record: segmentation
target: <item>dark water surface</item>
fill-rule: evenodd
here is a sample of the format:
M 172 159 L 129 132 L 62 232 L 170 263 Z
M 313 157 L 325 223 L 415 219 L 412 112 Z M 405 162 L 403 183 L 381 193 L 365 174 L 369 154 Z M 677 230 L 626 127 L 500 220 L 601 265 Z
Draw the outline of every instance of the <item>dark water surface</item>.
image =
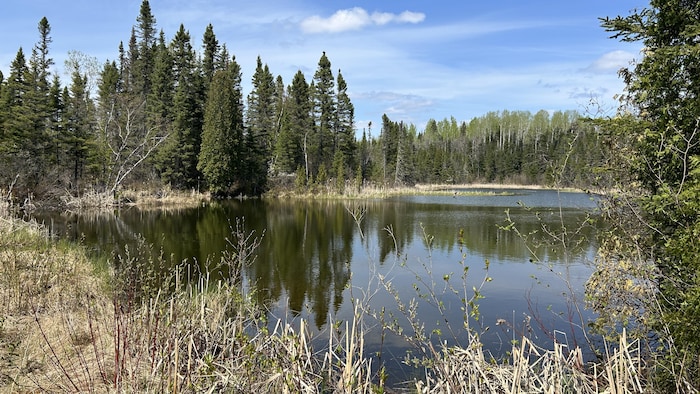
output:
M 256 260 L 244 271 L 245 288 L 255 288 L 258 299 L 269 308 L 271 315 L 295 321 L 303 317 L 319 330 L 326 330 L 330 322 L 352 319 L 352 299 L 359 299 L 370 308 L 400 314 L 395 300 L 379 283 L 380 275 L 390 280 L 404 302 L 417 297 L 416 286 L 421 294 L 436 293 L 446 309 L 443 315 L 433 306 L 423 303 L 418 307 L 418 318 L 424 322 L 429 333 L 438 328 L 451 345 L 466 340 L 463 328 L 462 296 L 470 297 L 486 276 L 493 279 L 482 287 L 484 299 L 479 300 L 480 319 L 469 324 L 487 332 L 482 337 L 485 348 L 497 356 L 510 349 L 510 339 L 524 332 L 549 349 L 553 336 L 572 345 L 582 334 L 571 322 L 582 323 L 569 301 L 573 295 L 582 300 L 583 286 L 591 271 L 591 262 L 596 250 L 596 227 L 585 223 L 588 217 L 595 214 L 596 203 L 587 194 L 550 191 L 510 190 L 508 195 L 472 196 L 458 190 L 455 196 L 404 196 L 380 200 L 356 201 L 234 200 L 178 211 L 146 211 L 127 209 L 101 216 L 54 214 L 39 217 L 56 234 L 78 240 L 98 252 L 110 253 L 136 243 L 140 236 L 175 263 L 186 261 L 194 273 L 204 271 L 220 258 L 238 218 L 245 218 L 245 229 L 262 238 Z M 367 354 L 381 350 L 390 369 L 395 368 L 410 347 L 392 336 L 383 336 L 376 328 L 366 336 Z M 527 242 L 513 230 L 505 231 L 507 212 L 521 234 L 528 235 Z M 467 290 L 459 297 L 445 289 L 447 276 L 453 286 Z M 544 235 L 548 231 L 560 237 L 565 229 L 563 242 Z M 465 283 L 460 279 L 465 267 L 469 267 Z M 377 324 L 371 319 L 367 319 L 368 330 Z M 448 335 L 447 323 L 456 335 Z

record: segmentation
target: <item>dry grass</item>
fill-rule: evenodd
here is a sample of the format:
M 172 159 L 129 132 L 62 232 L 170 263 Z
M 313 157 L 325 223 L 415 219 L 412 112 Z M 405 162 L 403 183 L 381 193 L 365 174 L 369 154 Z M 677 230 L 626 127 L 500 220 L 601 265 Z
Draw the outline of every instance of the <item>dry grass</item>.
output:
M 76 211 L 80 211 L 88 209 L 109 209 L 114 207 L 117 205 L 113 196 L 109 193 L 103 192 L 99 192 L 95 190 L 89 190 L 79 196 L 74 196 L 69 193 L 67 193 L 60 197 L 63 204 L 68 210 Z
M 425 381 L 416 382 L 416 390 L 421 393 L 618 393 L 637 393 L 645 391 L 640 379 L 643 366 L 639 351 L 639 342 L 628 343 L 624 332 L 618 345 L 603 363 L 591 365 L 584 369 L 583 355 L 580 348 L 569 349 L 565 344 L 554 343 L 553 350 L 544 350 L 537 346 L 527 338 L 522 338 L 518 344 L 514 344 L 509 359 L 500 364 L 495 364 L 491 358 L 485 355 L 480 344 L 476 340 L 469 348 L 444 347 L 439 352 L 433 349 L 435 356 L 433 365 L 429 368 Z
M 147 189 L 127 189 L 120 191 L 118 196 L 114 196 L 110 193 L 91 190 L 85 192 L 79 196 L 74 196 L 69 193 L 67 193 L 61 197 L 62 203 L 68 210 L 75 211 L 110 209 L 120 206 L 126 206 L 136 205 L 143 208 L 152 208 L 185 207 L 196 206 L 210 199 L 209 195 L 198 192 L 194 190 L 188 191 L 173 190 L 168 187 L 155 190 Z
M 196 284 L 180 285 L 178 275 L 173 276 L 176 292 L 156 291 L 154 295 L 139 302 L 132 296 L 120 296 L 104 286 L 102 281 L 92 270 L 92 264 L 80 248 L 50 241 L 40 227 L 3 217 L 0 229 L 1 250 L 0 257 L 0 288 L 2 319 L 0 323 L 0 392 L 197 392 L 363 392 L 372 392 L 371 361 L 362 354 L 364 336 L 359 326 L 349 325 L 343 330 L 328 331 L 327 348 L 317 351 L 311 345 L 313 340 L 304 320 L 296 326 L 280 321 L 270 330 L 264 314 L 236 283 L 220 282 L 212 284 L 204 277 Z M 113 275 L 111 281 L 120 282 Z
M 311 199 L 382 199 L 396 196 L 419 195 L 471 196 L 512 195 L 510 188 L 516 188 L 533 189 L 537 187 L 526 186 L 490 185 L 423 185 L 392 187 L 386 187 L 374 184 L 365 184 L 359 191 L 350 185 L 346 186 L 343 193 L 339 193 L 331 186 L 316 186 L 310 190 L 302 192 L 290 190 L 282 190 L 280 189 L 272 191 L 266 195 L 267 197 L 284 198 L 297 198 L 306 200 Z M 484 188 L 497 189 L 503 189 L 497 192 L 491 191 L 475 190 Z M 455 192 L 454 189 L 461 189 Z
M 93 264 L 84 253 L 66 243 L 50 241 L 44 229 L 35 223 L 25 223 L 5 216 L 0 218 L 0 316 L 0 387 L 7 392 L 16 392 L 44 387 L 43 380 L 36 374 L 47 365 L 47 353 L 41 349 L 42 337 L 58 337 L 68 335 L 66 343 L 73 343 L 69 333 L 76 334 L 75 330 L 67 333 L 57 322 L 63 321 L 72 327 L 80 327 L 86 303 L 105 294 L 102 281 L 93 270 Z M 65 349 L 53 350 L 63 354 Z M 45 327 L 43 335 L 39 327 Z
M 171 207 L 196 206 L 211 199 L 209 194 L 199 192 L 194 189 L 189 191 L 179 190 L 174 190 L 169 187 L 164 187 L 157 190 L 152 190 L 142 189 L 136 190 L 130 189 L 120 192 L 120 201 L 122 204 L 135 205 L 142 207 Z
M 268 323 L 266 315 L 236 283 L 224 282 L 211 283 L 205 276 L 198 283 L 182 284 L 177 273 L 172 276 L 175 292 L 157 290 L 141 301 L 113 292 L 93 269 L 93 265 L 82 249 L 49 240 L 41 227 L 2 217 L 0 221 L 0 367 L 0 392 L 148 392 L 152 393 L 249 392 L 309 393 L 352 392 L 369 393 L 386 391 L 382 376 L 372 369 L 373 356 L 364 351 L 365 332 L 363 328 L 366 317 L 358 309 L 351 321 L 329 325 L 321 347 L 315 348 L 320 339 L 312 336 L 305 321 Z M 584 367 L 580 349 L 569 349 L 561 344 L 554 344 L 553 350 L 542 350 L 524 337 L 513 347 L 510 359 L 498 363 L 484 353 L 476 335 L 468 347 L 445 347 L 436 350 L 427 342 L 431 355 L 424 379 L 416 380 L 409 392 L 433 393 L 472 392 L 516 393 L 535 392 L 627 393 L 644 391 L 644 366 L 636 342 L 628 343 L 624 333 L 617 347 L 608 352 L 605 363 Z M 251 237 L 242 233 L 246 243 Z

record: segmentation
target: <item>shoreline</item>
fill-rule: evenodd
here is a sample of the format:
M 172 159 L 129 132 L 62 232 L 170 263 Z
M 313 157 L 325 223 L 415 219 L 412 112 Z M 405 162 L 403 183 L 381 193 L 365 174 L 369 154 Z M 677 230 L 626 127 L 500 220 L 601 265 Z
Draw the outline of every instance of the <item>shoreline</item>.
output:
M 588 190 L 571 187 L 559 188 L 550 186 L 530 184 L 484 183 L 468 183 L 464 184 L 417 184 L 409 186 L 391 187 L 385 187 L 373 185 L 366 185 L 359 191 L 340 193 L 335 192 L 329 187 L 320 187 L 314 191 L 299 192 L 293 189 L 277 189 L 255 198 L 270 199 L 284 199 L 288 198 L 299 199 L 372 199 L 414 194 L 418 195 L 447 194 L 460 191 L 469 194 L 499 194 L 514 190 L 555 190 L 566 193 L 584 193 L 605 194 L 599 191 Z M 115 201 L 95 193 L 89 192 L 82 197 L 66 196 L 62 198 L 62 204 L 55 206 L 68 211 L 99 210 L 109 210 L 130 207 L 137 207 L 141 209 L 174 209 L 209 204 L 214 200 L 210 194 L 193 191 L 153 190 L 148 189 L 142 190 L 127 189 L 123 191 L 119 201 Z M 52 204 L 40 204 L 46 209 L 52 209 Z M 492 192 L 494 189 L 501 192 Z
M 417 184 L 414 186 L 417 190 L 432 191 L 436 191 L 448 189 L 486 189 L 509 190 L 515 190 L 519 189 L 526 190 L 558 190 L 562 192 L 586 192 L 585 190 L 571 187 L 560 188 L 549 186 L 529 184 L 531 185 L 521 184 L 491 183 L 470 183 L 468 184 Z

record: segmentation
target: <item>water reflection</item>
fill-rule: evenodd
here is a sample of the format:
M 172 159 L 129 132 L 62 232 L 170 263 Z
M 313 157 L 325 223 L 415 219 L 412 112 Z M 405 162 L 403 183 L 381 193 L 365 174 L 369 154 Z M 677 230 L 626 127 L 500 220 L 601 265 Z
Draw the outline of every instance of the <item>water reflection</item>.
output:
M 141 237 L 166 256 L 171 265 L 164 267 L 166 271 L 183 262 L 191 267 L 191 272 L 204 272 L 216 267 L 237 218 L 245 218 L 245 228 L 259 236 L 264 232 L 257 259 L 244 272 L 245 285 L 254 288 L 259 301 L 277 316 L 306 316 L 320 329 L 327 325 L 329 317 L 348 319 L 351 313 L 350 300 L 352 287 L 361 288 L 372 281 L 372 275 L 391 271 L 394 284 L 408 300 L 414 296 L 415 273 L 399 273 L 393 263 L 404 260 L 407 270 L 420 273 L 421 265 L 428 261 L 435 279 L 458 271 L 461 261 L 473 268 L 475 284 L 481 280 L 481 269 L 487 260 L 491 262 L 490 275 L 494 280 L 486 286 L 482 309 L 485 323 L 492 326 L 499 317 L 517 321 L 525 313 L 532 313 L 533 304 L 543 308 L 553 305 L 554 310 L 566 310 L 560 274 L 579 290 L 590 272 L 586 263 L 595 251 L 595 227 L 583 224 L 596 204 L 583 194 L 562 194 L 546 191 L 520 191 L 508 196 L 411 196 L 375 201 L 300 201 L 278 200 L 227 201 L 197 208 L 169 211 L 120 210 L 108 215 L 46 214 L 38 218 L 49 224 L 53 232 L 73 238 L 102 253 L 118 252 Z M 505 231 L 507 210 L 518 230 L 530 239 L 526 242 L 514 231 Z M 462 318 L 458 299 L 445 299 L 456 306 L 448 318 L 454 322 Z M 375 308 L 391 306 L 391 297 L 378 296 L 372 301 Z M 555 234 L 566 232 L 566 244 L 551 241 L 545 230 Z M 426 321 L 437 321 L 440 317 L 427 310 L 420 316 Z M 558 328 L 567 323 L 555 319 L 546 323 Z M 424 234 L 433 237 L 429 256 Z M 463 250 L 459 250 L 458 237 L 463 230 Z M 539 259 L 543 264 L 530 264 Z

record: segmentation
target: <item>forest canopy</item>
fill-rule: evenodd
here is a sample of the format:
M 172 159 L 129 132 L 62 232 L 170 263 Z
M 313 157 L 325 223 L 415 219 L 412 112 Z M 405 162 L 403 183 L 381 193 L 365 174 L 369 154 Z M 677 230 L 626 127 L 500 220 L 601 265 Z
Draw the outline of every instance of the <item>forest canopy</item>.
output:
M 259 56 L 251 78 L 252 89 L 245 97 L 241 87 L 244 76 L 235 56 L 216 38 L 213 25 L 208 25 L 199 44 L 182 24 L 169 41 L 164 30 L 159 30 L 148 1 L 143 1 L 127 42 L 113 43 L 118 49 L 118 58 L 100 64 L 88 55 L 72 51 L 65 65 L 71 80 L 65 85 L 53 71 L 51 26 L 45 17 L 38 24 L 38 39 L 30 54 L 19 48 L 8 75 L 0 80 L 0 184 L 13 187 L 15 195 L 50 200 L 66 194 L 78 196 L 90 190 L 115 196 L 124 188 L 164 188 L 209 191 L 214 195 L 260 195 L 292 178 L 297 189 L 325 187 L 340 193 L 369 184 L 388 187 L 427 183 L 505 182 L 553 183 L 555 170 L 566 155 L 569 170 L 555 179 L 570 187 L 591 185 L 589 165 L 601 149 L 594 129 L 573 111 L 546 112 L 508 111 L 491 112 L 468 122 L 454 119 L 428 120 L 424 131 L 384 115 L 377 130 L 356 128 L 348 81 L 323 52 L 311 77 L 298 71 L 288 85 Z

